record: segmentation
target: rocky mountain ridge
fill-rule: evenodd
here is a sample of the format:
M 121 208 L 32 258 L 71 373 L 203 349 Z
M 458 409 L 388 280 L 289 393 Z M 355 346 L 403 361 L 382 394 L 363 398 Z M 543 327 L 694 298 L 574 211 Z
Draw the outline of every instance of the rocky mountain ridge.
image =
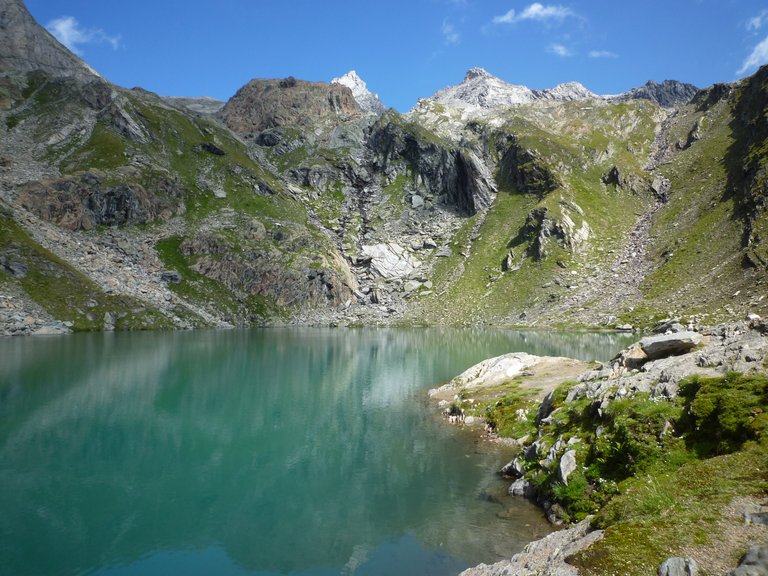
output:
M 653 101 L 663 107 L 669 107 L 688 103 L 698 90 L 695 86 L 671 80 L 666 80 L 660 84 L 652 80 L 640 87 L 634 88 L 622 94 L 601 96 L 592 92 L 578 82 L 568 82 L 559 84 L 551 89 L 537 90 L 521 85 L 510 84 L 481 68 L 477 67 L 469 70 L 460 84 L 443 88 L 430 97 L 420 101 L 420 104 L 435 103 L 445 106 L 479 112 L 503 108 L 515 105 L 526 104 L 542 100 L 563 102 L 592 99 L 612 101 L 623 101 L 635 99 L 645 99 Z
M 447 106 L 462 107 L 477 107 L 483 109 L 491 109 L 529 103 L 542 99 L 546 100 L 567 101 L 598 97 L 578 82 L 570 82 L 562 84 L 548 90 L 533 90 L 525 86 L 510 84 L 493 75 L 484 69 L 477 67 L 469 70 L 460 84 L 443 88 L 427 99 Z

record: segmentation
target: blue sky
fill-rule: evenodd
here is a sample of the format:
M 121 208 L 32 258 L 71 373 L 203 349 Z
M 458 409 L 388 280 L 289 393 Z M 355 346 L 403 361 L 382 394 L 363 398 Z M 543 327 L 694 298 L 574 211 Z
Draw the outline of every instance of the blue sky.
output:
M 127 87 L 140 86 L 163 95 L 210 96 L 226 100 L 251 78 L 281 78 L 291 75 L 301 79 L 327 81 L 354 68 L 387 105 L 405 111 L 440 88 L 461 81 L 467 69 L 478 65 L 509 82 L 544 89 L 565 81 L 577 80 L 596 93 L 619 93 L 650 80 L 677 79 L 704 87 L 716 82 L 729 82 L 753 73 L 760 64 L 768 62 L 768 1 L 736 0 L 611 0 L 544 2 L 505 0 L 398 0 L 371 2 L 344 0 L 222 0 L 207 3 L 187 0 L 132 0 L 129 4 L 101 0 L 26 0 L 30 13 L 111 82 Z

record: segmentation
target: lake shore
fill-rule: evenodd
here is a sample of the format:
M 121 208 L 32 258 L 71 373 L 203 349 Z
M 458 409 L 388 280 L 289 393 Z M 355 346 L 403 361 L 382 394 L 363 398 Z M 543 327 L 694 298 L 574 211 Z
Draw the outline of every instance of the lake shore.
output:
M 754 314 L 744 321 L 730 323 L 692 333 L 684 330 L 643 339 L 622 351 L 607 363 L 587 363 L 565 358 L 542 358 L 516 352 L 483 361 L 430 393 L 449 421 L 483 430 L 486 437 L 520 445 L 520 456 L 502 468 L 502 474 L 510 478 L 509 493 L 536 500 L 554 523 L 570 522 L 570 527 L 533 542 L 513 558 L 490 565 L 479 565 L 461 573 L 465 576 L 515 575 L 572 576 L 579 574 L 603 574 L 604 561 L 594 561 L 594 557 L 613 552 L 619 560 L 624 551 L 616 539 L 626 535 L 632 522 L 619 515 L 606 522 L 604 516 L 610 500 L 619 501 L 638 477 L 651 484 L 668 480 L 674 488 L 677 481 L 669 470 L 651 472 L 639 471 L 612 485 L 613 495 L 584 515 L 566 498 L 559 502 L 551 500 L 554 493 L 565 492 L 587 473 L 588 446 L 600 441 L 600 434 L 581 438 L 561 427 L 559 436 L 553 436 L 554 423 L 578 403 L 598 419 L 614 410 L 614 406 L 648 403 L 663 407 L 681 402 L 682 389 L 691 377 L 718 379 L 736 372 L 760 379 L 768 373 L 768 324 Z M 736 479 L 730 491 L 711 509 L 708 521 L 700 526 L 714 534 L 726 533 L 728 537 L 694 545 L 685 538 L 657 546 L 643 569 L 656 568 L 668 557 L 683 555 L 711 573 L 722 573 L 734 567 L 750 545 L 768 542 L 768 527 L 744 519 L 768 514 L 768 506 L 753 492 L 768 494 L 768 482 L 740 482 Z M 695 462 L 691 456 L 685 467 L 715 466 L 720 456 Z M 663 518 L 664 510 L 645 518 L 646 532 Z M 671 418 L 663 424 L 670 439 L 681 433 L 672 428 L 674 422 Z M 737 458 L 752 448 L 748 445 L 722 458 Z M 629 562 L 623 574 L 645 573 Z M 598 491 L 591 480 L 582 484 L 583 491 Z M 752 416 L 759 418 L 764 408 L 757 405 Z

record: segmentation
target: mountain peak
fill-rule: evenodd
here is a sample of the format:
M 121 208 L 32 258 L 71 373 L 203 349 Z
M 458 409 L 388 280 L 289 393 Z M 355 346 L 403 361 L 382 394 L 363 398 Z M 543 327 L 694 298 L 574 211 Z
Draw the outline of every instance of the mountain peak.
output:
M 652 101 L 663 107 L 671 107 L 677 105 L 688 103 L 699 90 L 699 88 L 693 85 L 674 80 L 665 80 L 660 83 L 650 80 L 643 85 L 632 89 L 618 96 L 617 99 L 644 99 Z
M 542 100 L 569 101 L 598 97 L 578 82 L 566 82 L 546 90 L 534 90 L 522 85 L 509 84 L 480 67 L 474 67 L 467 72 L 461 84 L 442 89 L 435 93 L 429 100 L 438 102 L 448 106 L 477 111 L 499 108 Z
M 366 84 L 354 70 L 351 70 L 340 77 L 332 79 L 331 83 L 346 86 L 351 90 L 354 97 L 361 109 L 366 112 L 377 114 L 384 112 L 386 108 L 379 98 L 377 94 L 373 93 L 368 89 Z
M 42 70 L 54 76 L 78 77 L 84 79 L 91 79 L 99 76 L 95 71 L 59 42 L 46 30 L 36 22 L 21 0 L 3 0 L 0 4 L 0 72 L 28 72 L 34 70 Z
M 580 100 L 599 97 L 579 82 L 573 81 L 561 83 L 550 89 L 544 90 L 539 92 L 540 98 L 554 100 L 565 101 Z
M 494 76 L 482 67 L 474 67 L 466 72 L 463 82 L 465 83 L 472 80 L 476 78 L 495 78 Z

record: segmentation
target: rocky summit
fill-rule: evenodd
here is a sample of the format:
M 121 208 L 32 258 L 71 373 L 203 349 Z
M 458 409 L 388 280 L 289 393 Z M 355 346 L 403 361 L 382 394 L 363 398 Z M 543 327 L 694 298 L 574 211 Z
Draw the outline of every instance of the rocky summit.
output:
M 366 83 L 360 78 L 354 70 L 353 70 L 340 77 L 332 79 L 331 83 L 346 86 L 351 90 L 356 101 L 362 110 L 369 113 L 378 114 L 382 113 L 386 110 L 386 106 L 381 101 L 377 95 L 368 90 Z
M 511 84 L 480 68 L 471 68 L 460 83 L 421 100 L 406 115 L 386 108 L 354 71 L 326 83 L 293 78 L 253 79 L 225 103 L 203 98 L 165 98 L 139 88 L 127 89 L 108 83 L 37 24 L 19 0 L 1 0 L 0 5 L 0 296 L 0 330 L 5 333 L 298 323 L 311 324 L 480 324 L 638 329 L 673 319 L 697 327 L 768 310 L 768 217 L 766 213 L 766 68 L 742 81 L 702 89 L 675 81 L 652 82 L 617 96 L 598 96 L 575 81 L 542 90 Z

